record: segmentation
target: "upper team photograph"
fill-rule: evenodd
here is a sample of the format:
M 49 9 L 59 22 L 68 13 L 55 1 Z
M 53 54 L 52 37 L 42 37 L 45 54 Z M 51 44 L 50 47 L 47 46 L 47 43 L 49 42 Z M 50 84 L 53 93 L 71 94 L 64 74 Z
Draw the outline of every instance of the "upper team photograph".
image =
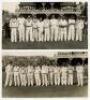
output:
M 7 2 L 3 2 L 2 11 L 2 48 L 5 49 L 87 49 L 88 47 L 88 16 L 87 14 L 88 6 L 87 2 Z M 11 6 L 12 4 L 12 8 Z

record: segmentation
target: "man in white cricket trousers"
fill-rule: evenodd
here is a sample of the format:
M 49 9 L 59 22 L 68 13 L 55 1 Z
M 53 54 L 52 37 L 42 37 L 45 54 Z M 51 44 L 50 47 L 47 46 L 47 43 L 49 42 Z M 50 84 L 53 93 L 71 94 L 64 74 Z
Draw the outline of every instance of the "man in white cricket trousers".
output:
M 13 16 L 10 21 L 9 25 L 11 30 L 11 42 L 17 42 L 17 37 L 18 33 L 17 35 L 18 24 L 16 16 Z
M 17 19 L 18 21 L 18 26 L 19 38 L 19 42 L 21 42 L 21 41 L 25 42 L 25 18 L 22 16 L 21 16 Z
M 45 65 L 45 86 L 49 85 L 48 84 L 48 67 L 49 66 Z
M 84 79 L 84 77 L 83 73 L 84 75 L 84 70 L 83 65 L 78 64 L 76 67 L 77 76 L 78 86 L 83 86 L 84 82 L 83 83 Z
M 35 76 L 35 82 L 36 86 L 40 86 L 41 85 L 41 81 L 40 74 L 41 71 L 39 66 L 37 66 L 36 65 L 34 74 Z
M 42 86 L 45 86 L 43 85 L 47 86 L 48 84 L 48 75 L 47 77 L 48 73 L 48 67 L 46 65 L 42 65 L 41 73 L 42 75 Z
M 58 33 L 58 41 L 62 40 L 61 39 L 61 16 L 59 16 L 58 19 L 59 26 Z
M 70 65 L 68 65 L 68 70 L 67 68 L 68 74 L 68 85 L 73 85 L 73 75 L 74 67 Z
M 32 32 L 32 17 L 31 16 L 27 16 L 29 17 L 27 18 L 25 23 L 26 27 L 26 42 L 31 41 L 32 42 L 33 41 Z
M 76 25 L 74 17 L 72 15 L 71 19 L 70 17 L 68 21 L 69 25 L 68 36 L 68 41 L 72 40 L 73 42 L 75 38 L 75 23 Z
M 20 74 L 21 86 L 26 86 L 27 83 L 26 78 L 26 70 L 22 65 L 19 71 L 20 71 Z
M 82 41 L 83 33 L 84 23 L 84 19 L 80 18 L 80 16 L 79 16 L 76 21 L 76 41 Z
M 38 21 L 36 16 L 33 16 L 32 26 L 33 34 L 32 32 L 33 36 L 33 40 L 35 41 L 38 41 L 38 37 L 39 39 L 38 34 Z
M 52 17 L 50 21 L 51 31 L 51 41 L 57 41 L 58 39 L 58 33 L 59 25 L 58 21 L 53 14 Z
M 44 26 L 43 28 L 44 24 L 42 18 L 41 16 L 38 22 L 38 41 L 42 41 L 42 43 L 44 39 L 43 32 Z
M 28 65 L 27 69 L 27 73 L 28 85 L 29 87 L 30 85 L 33 86 L 34 84 L 34 70 L 32 65 Z
M 57 75 L 58 79 L 57 80 L 57 84 L 60 85 L 61 79 L 61 70 L 60 65 L 57 69 L 58 71 Z
M 44 33 L 45 31 L 44 39 L 45 43 L 47 41 L 50 41 L 50 19 L 49 21 L 48 16 L 46 16 L 46 18 L 44 20 Z
M 64 64 L 64 66 L 62 66 L 61 71 L 61 85 L 67 85 L 67 68 Z
M 66 41 L 67 39 L 67 25 L 68 25 L 67 21 L 63 15 L 61 18 L 61 23 L 60 21 L 61 25 L 60 30 L 61 28 L 60 35 L 61 41 L 64 41 L 62 40 Z
M 19 66 L 17 65 L 15 65 L 13 69 L 14 75 L 14 85 L 16 86 L 20 86 L 20 82 L 19 71 Z
M 54 70 L 53 66 L 49 66 L 49 84 L 52 85 L 53 85 L 54 82 L 53 81 Z
M 55 66 L 54 69 L 54 84 L 57 85 L 58 83 L 58 73 L 57 66 Z
M 5 68 L 6 77 L 5 82 L 5 87 L 8 86 L 12 86 L 13 76 L 13 67 L 12 62 L 11 62 L 7 64 Z

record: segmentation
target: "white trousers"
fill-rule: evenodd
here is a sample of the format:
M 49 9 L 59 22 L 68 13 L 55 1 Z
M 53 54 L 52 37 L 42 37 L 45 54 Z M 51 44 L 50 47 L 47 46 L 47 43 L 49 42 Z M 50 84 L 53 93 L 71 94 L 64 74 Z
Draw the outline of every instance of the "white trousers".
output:
M 19 30 L 19 42 L 21 42 L 21 41 L 25 42 L 25 28 L 23 27 L 19 27 L 18 32 Z
M 57 41 L 58 39 L 58 27 L 57 26 L 53 26 L 52 28 L 51 26 L 51 41 L 54 41 L 52 40 Z
M 32 27 L 27 27 L 26 30 L 26 41 L 28 42 L 29 41 L 33 41 L 32 32 Z
M 60 73 L 55 73 L 54 76 L 54 81 L 55 85 L 60 85 Z
M 70 40 L 74 41 L 75 37 L 75 29 L 74 25 L 70 25 L 69 27 L 68 36 L 68 40 Z
M 43 41 L 44 37 L 43 39 L 44 35 L 43 37 L 43 29 L 41 28 L 38 29 L 39 31 L 38 35 L 39 41 Z
M 53 85 L 53 73 L 51 71 L 49 75 L 50 75 L 50 85 Z
M 73 74 L 68 74 L 68 85 L 73 85 Z
M 77 76 L 78 86 L 83 86 L 84 82 L 83 81 L 83 73 L 77 73 Z
M 17 42 L 17 28 L 11 28 L 11 42 Z
M 67 39 L 67 29 L 68 28 L 65 27 L 61 28 L 61 29 L 60 33 L 61 31 L 60 36 L 62 42 L 63 40 L 66 41 Z
M 50 39 L 50 29 L 49 28 L 45 28 L 45 34 L 44 41 L 49 41 Z
M 42 72 L 42 85 L 43 85 L 47 86 L 48 84 L 47 74 L 43 74 Z
M 77 40 L 82 41 L 82 32 L 83 34 L 82 29 L 78 29 L 80 28 L 76 29 L 76 41 L 79 41 Z
M 28 82 L 28 86 L 31 86 L 29 85 L 33 86 L 34 84 L 34 80 L 33 73 L 29 73 L 27 74 Z
M 41 85 L 41 81 L 40 74 L 39 73 L 35 73 L 35 82 L 36 86 L 40 86 Z
M 66 73 L 62 73 L 61 80 L 61 84 L 63 85 L 67 85 L 67 74 Z
M 5 82 L 5 86 L 12 86 L 13 76 L 14 75 L 10 72 L 6 72 L 6 77 Z
M 26 86 L 27 83 L 26 76 L 25 74 L 20 74 L 21 86 Z
M 14 83 L 16 87 L 17 85 L 20 86 L 20 83 L 19 72 L 14 72 Z
M 37 28 L 34 28 L 33 31 L 32 35 L 33 33 L 33 41 L 38 41 L 38 32 Z

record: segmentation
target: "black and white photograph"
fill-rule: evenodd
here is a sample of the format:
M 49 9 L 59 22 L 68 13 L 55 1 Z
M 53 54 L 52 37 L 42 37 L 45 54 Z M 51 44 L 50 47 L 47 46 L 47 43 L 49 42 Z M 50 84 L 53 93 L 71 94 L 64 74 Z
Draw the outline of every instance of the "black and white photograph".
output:
M 88 95 L 88 54 L 86 51 L 74 52 L 70 52 L 64 51 L 66 52 L 56 51 L 48 51 L 50 50 L 45 51 L 41 50 L 43 51 L 31 51 L 25 52 L 18 51 L 18 53 L 14 51 L 12 52 L 3 52 L 2 57 L 2 95 L 4 98 L 9 97 L 20 97 L 24 98 L 33 97 L 74 97 L 87 97 Z
M 5 49 L 87 49 L 88 47 L 88 12 L 88 2 L 3 2 L 2 7 L 2 48 Z

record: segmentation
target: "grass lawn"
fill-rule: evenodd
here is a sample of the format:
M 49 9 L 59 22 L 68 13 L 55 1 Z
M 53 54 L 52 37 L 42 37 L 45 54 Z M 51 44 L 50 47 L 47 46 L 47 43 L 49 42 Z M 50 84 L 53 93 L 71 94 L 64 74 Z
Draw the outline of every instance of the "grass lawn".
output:
M 75 85 L 73 86 L 46 86 L 48 87 L 43 86 L 35 87 L 37 86 L 29 87 L 14 87 L 16 86 L 8 87 L 5 88 L 4 86 L 3 89 L 2 96 L 5 97 L 27 97 L 25 98 L 32 97 L 36 97 L 34 98 L 39 97 L 87 97 L 88 95 L 88 86 L 86 85 L 82 87 L 79 87 Z
M 6 38 L 4 38 L 2 42 L 3 43 L 2 46 L 3 49 L 84 49 L 88 48 L 87 34 L 86 36 L 84 33 L 83 37 L 83 41 L 79 42 L 81 41 L 68 41 L 64 42 L 66 41 L 60 42 L 62 41 L 56 42 L 23 42 L 11 43 L 9 38 L 4 39 Z

